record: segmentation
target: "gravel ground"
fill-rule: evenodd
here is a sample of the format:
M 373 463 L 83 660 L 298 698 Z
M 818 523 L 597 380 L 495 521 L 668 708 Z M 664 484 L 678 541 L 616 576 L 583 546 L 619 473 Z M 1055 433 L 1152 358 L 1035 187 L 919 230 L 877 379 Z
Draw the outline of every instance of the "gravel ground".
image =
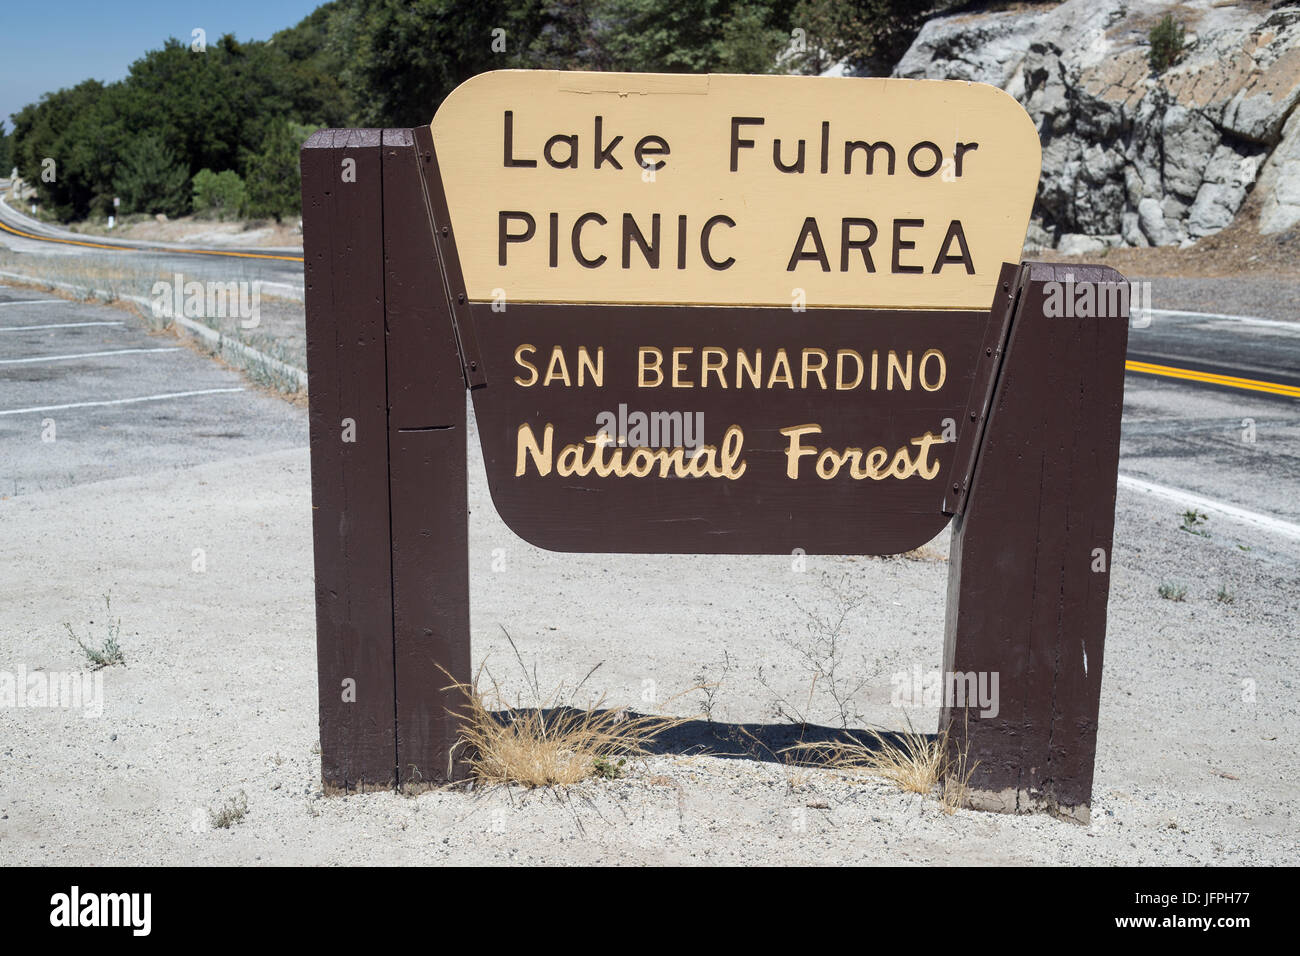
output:
M 0 433 L 0 498 L 265 452 L 306 444 L 308 426 L 301 410 L 266 392 L 193 347 L 194 339 L 150 331 L 133 309 L 67 301 L 49 294 L 0 286 Z M 136 403 L 130 399 L 181 391 L 212 392 L 174 401 Z M 77 359 L 27 362 L 35 357 L 78 355 Z M 15 414 L 14 409 L 44 408 L 48 411 Z
M 1239 278 L 1234 279 L 1212 278 L 1142 276 L 1137 274 L 1129 276 L 1131 281 L 1151 281 L 1151 307 L 1155 309 L 1180 310 L 1252 316 L 1284 321 L 1300 322 L 1300 280 L 1291 279 Z
M 317 739 L 308 454 L 295 449 L 28 495 L 1 503 L 0 670 L 75 671 L 83 665 L 62 623 L 99 635 L 104 591 L 121 619 L 126 666 L 105 670 L 102 717 L 49 708 L 0 709 L 0 863 L 310 863 L 314 864 L 547 863 L 1295 863 L 1297 846 L 1298 711 L 1292 666 L 1300 607 L 1300 543 L 1224 525 L 1207 538 L 1180 532 L 1175 508 L 1120 490 L 1092 825 L 963 811 L 948 816 L 934 801 L 829 771 L 793 769 L 771 755 L 703 756 L 685 746 L 635 763 L 627 777 L 557 792 L 516 789 L 324 797 L 320 790 Z M 940 667 L 946 543 L 937 540 L 930 560 L 811 558 L 801 574 L 783 557 L 557 555 L 533 549 L 509 533 L 490 507 L 475 439 L 471 459 L 473 651 L 513 693 L 522 685 L 501 628 L 507 628 L 546 689 L 604 663 L 588 684 L 612 703 L 647 709 L 647 688 L 661 701 L 705 678 L 721 681 L 713 716 L 724 736 L 739 723 L 771 722 L 778 698 L 806 702 L 812 678 L 798 656 L 814 635 L 795 603 L 828 607 L 863 594 L 868 599 L 850 615 L 842 672 L 865 682 L 854 701 L 863 723 L 933 730 L 936 712 L 891 707 L 892 673 Z M 249 813 L 230 829 L 212 829 L 207 814 L 243 793 Z M 810 696 L 809 720 L 834 726 L 835 704 L 823 684 Z M 1188 588 L 1181 602 L 1159 599 L 1156 588 L 1175 577 Z M 702 707 L 697 693 L 668 703 L 668 712 L 692 716 Z M 205 571 L 192 570 L 196 547 L 206 549 Z

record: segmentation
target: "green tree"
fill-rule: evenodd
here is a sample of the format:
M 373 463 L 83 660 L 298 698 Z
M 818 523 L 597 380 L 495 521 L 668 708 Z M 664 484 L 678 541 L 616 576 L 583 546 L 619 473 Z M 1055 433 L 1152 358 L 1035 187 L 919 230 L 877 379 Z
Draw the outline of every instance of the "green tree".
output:
M 123 120 L 129 130 L 151 130 L 174 144 L 185 160 L 191 174 L 201 169 L 237 169 L 241 151 L 260 147 L 274 118 L 287 116 L 292 110 L 291 98 L 281 86 L 280 55 L 267 52 L 265 44 L 240 44 L 231 36 L 225 36 L 199 54 L 173 39 L 133 63 L 123 85 L 127 94 L 123 108 Z
M 303 122 L 323 127 L 345 127 L 353 124 L 355 109 L 351 94 L 342 80 L 348 52 L 339 41 L 339 21 L 352 6 L 345 0 L 335 0 L 319 7 L 296 25 L 273 35 L 267 46 L 276 51 L 272 59 L 282 73 L 281 87 L 291 101 L 294 115 Z
M 302 144 L 312 132 L 311 128 L 282 120 L 272 127 L 260 152 L 245 157 L 244 164 L 247 171 L 245 182 L 246 192 L 245 213 L 252 217 L 273 217 L 278 221 L 299 214 L 301 209 L 301 185 L 299 163 L 299 152 Z
M 123 151 L 113 183 L 116 194 L 121 200 L 123 212 L 162 213 L 172 217 L 186 214 L 190 209 L 189 179 L 188 169 L 162 137 L 155 133 L 144 133 L 135 138 Z
M 463 81 L 480 72 L 526 65 L 528 52 L 544 21 L 544 0 L 359 0 L 350 11 L 341 11 L 335 22 L 337 41 L 346 52 L 345 81 L 357 105 L 357 118 L 362 125 L 413 126 L 427 124 L 446 95 Z
M 792 52 L 790 64 L 798 72 L 810 75 L 819 75 L 846 57 L 852 44 L 848 37 L 854 33 L 865 30 L 863 26 L 852 19 L 848 13 L 848 6 L 841 0 L 800 0 L 794 14 L 793 21 L 798 32 L 799 44 Z
M 25 178 L 37 187 L 42 205 L 63 220 L 110 211 L 115 181 L 130 146 L 144 133 L 154 134 L 170 145 L 188 177 L 202 169 L 229 170 L 244 175 L 243 162 L 262 153 L 275 123 L 285 121 L 334 126 L 353 125 L 350 94 L 340 80 L 346 48 L 336 41 L 335 24 L 345 6 L 338 2 L 324 5 L 298 25 L 276 35 L 271 42 L 242 43 L 227 35 L 201 52 L 191 51 L 188 45 L 172 38 L 133 62 L 125 80 L 105 86 L 93 80 L 44 96 L 15 115 L 14 161 Z
M 656 72 L 729 72 L 768 73 L 776 69 L 778 56 L 789 42 L 795 0 L 601 0 L 598 18 L 602 26 L 601 39 L 614 69 Z
M 116 112 L 117 95 L 96 80 L 88 80 L 73 88 L 45 94 L 38 103 L 26 106 L 14 116 L 14 162 L 25 180 L 36 187 L 40 204 L 61 219 L 82 218 L 94 211 L 103 213 L 111 201 L 113 169 L 123 136 Z
M 719 66 L 728 72 L 746 74 L 760 74 L 774 72 L 778 57 L 789 42 L 789 34 L 772 26 L 772 11 L 761 4 L 751 2 L 738 5 L 724 24 L 722 41 L 718 49 Z
M 734 0 L 683 0 L 679 3 L 666 3 L 662 0 L 608 0 L 604 9 L 609 19 L 608 33 L 605 40 L 618 69 L 642 72 L 708 72 L 718 70 L 722 65 L 722 50 L 724 31 Z
M 799 0 L 791 18 L 792 26 L 803 31 L 804 47 L 795 53 L 792 65 L 801 73 L 817 74 L 840 62 L 870 75 L 887 75 L 906 51 L 927 19 L 960 5 L 961 0 Z
M 13 153 L 13 135 L 5 130 L 5 124 L 0 120 L 0 178 L 8 178 L 12 167 Z
M 537 69 L 574 70 L 607 70 L 611 68 L 609 55 L 604 46 L 601 30 L 601 16 L 602 0 L 549 0 L 542 8 L 536 26 L 536 35 L 519 59 L 519 65 Z
M 246 204 L 246 195 L 245 184 L 238 174 L 231 169 L 216 173 L 208 169 L 203 169 L 193 176 L 193 209 L 196 214 L 212 216 L 223 220 L 238 215 Z

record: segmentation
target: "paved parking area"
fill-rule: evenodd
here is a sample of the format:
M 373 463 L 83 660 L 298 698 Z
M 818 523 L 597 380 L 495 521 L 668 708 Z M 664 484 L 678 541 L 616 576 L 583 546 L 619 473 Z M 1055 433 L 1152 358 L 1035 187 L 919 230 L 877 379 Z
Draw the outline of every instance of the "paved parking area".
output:
M 307 445 L 307 411 L 254 389 L 240 375 L 195 352 L 171 335 L 151 333 L 136 315 L 114 307 L 65 301 L 43 292 L 0 286 L 0 498 L 296 447 Z

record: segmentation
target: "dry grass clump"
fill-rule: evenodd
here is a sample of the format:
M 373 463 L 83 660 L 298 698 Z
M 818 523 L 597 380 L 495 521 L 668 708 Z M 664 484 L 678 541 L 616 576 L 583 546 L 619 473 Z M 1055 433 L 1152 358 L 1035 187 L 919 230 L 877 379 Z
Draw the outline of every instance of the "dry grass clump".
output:
M 946 813 L 953 813 L 968 803 L 970 779 L 977 764 L 969 764 L 966 744 L 956 750 L 955 756 L 949 756 L 949 734 L 947 730 L 934 737 L 916 732 L 909 722 L 908 731 L 897 734 L 887 734 L 873 729 L 865 731 L 865 738 L 850 737 L 837 742 L 799 744 L 789 749 L 812 754 L 823 767 L 853 774 L 863 774 L 883 779 L 904 791 L 935 797 Z
M 494 681 L 486 692 L 482 686 L 483 670 L 470 685 L 461 685 L 467 699 L 462 711 L 459 744 L 475 780 L 483 784 L 518 784 L 530 788 L 574 785 L 592 777 L 611 778 L 619 775 L 620 759 L 644 755 L 651 739 L 682 722 L 678 718 L 633 714 L 626 709 L 606 709 L 604 697 L 584 709 L 559 703 L 554 697 L 543 706 L 527 708 L 507 704 Z
M 457 715 L 461 728 L 457 754 L 467 761 L 474 780 L 481 784 L 515 784 L 530 788 L 570 786 L 592 778 L 611 779 L 622 775 L 625 759 L 645 755 L 651 740 L 683 722 L 684 718 L 634 714 L 628 708 L 606 708 L 604 696 L 585 706 L 574 706 L 575 697 L 599 664 L 568 692 L 562 684 L 545 698 L 540 692 L 535 671 L 530 674 L 507 632 L 507 636 L 534 695 L 534 706 L 508 703 L 499 686 L 483 665 L 470 683 L 453 685 L 465 694 L 465 704 Z
M 223 805 L 216 809 L 209 809 L 209 818 L 211 826 L 216 829 L 227 829 L 243 821 L 248 812 L 247 796 L 241 789 L 236 796 L 231 798 Z

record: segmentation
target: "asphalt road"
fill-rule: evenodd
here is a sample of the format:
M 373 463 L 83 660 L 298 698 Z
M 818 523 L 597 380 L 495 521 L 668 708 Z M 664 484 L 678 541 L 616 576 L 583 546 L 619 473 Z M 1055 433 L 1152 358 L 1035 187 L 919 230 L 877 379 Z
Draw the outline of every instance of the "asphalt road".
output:
M 304 282 L 301 249 L 277 248 L 240 249 L 183 246 L 175 243 L 135 241 L 82 236 L 38 222 L 4 202 L 0 202 L 0 244 L 20 253 L 77 256 L 109 261 L 116 255 L 128 257 L 133 267 L 164 274 L 181 273 L 187 277 L 204 281 L 261 281 L 267 293 L 301 299 Z
M 1283 386 L 1274 392 L 1286 398 L 1300 398 L 1300 323 L 1256 318 L 1228 318 L 1189 312 L 1153 309 L 1149 326 L 1131 328 L 1128 352 L 1130 367 L 1136 363 L 1203 373 L 1206 378 L 1186 379 L 1200 385 L 1214 384 L 1204 379 L 1220 376 L 1242 379 L 1232 385 L 1218 386 L 1232 390 L 1270 392 L 1269 386 Z
M 1139 363 L 1203 374 L 1195 379 L 1129 372 L 1126 382 L 1121 438 L 1121 474 L 1185 491 L 1300 525 L 1300 322 L 1217 317 L 1166 310 L 1152 312 L 1149 327 L 1130 329 L 1128 357 L 1130 370 Z M 1235 384 L 1215 383 L 1218 376 L 1233 376 Z
M 40 293 L 0 285 L 0 498 L 132 475 L 150 473 L 307 444 L 307 426 L 305 413 L 276 397 L 256 391 L 241 376 L 187 347 L 172 335 L 150 335 L 135 315 L 110 307 L 70 302 Z

